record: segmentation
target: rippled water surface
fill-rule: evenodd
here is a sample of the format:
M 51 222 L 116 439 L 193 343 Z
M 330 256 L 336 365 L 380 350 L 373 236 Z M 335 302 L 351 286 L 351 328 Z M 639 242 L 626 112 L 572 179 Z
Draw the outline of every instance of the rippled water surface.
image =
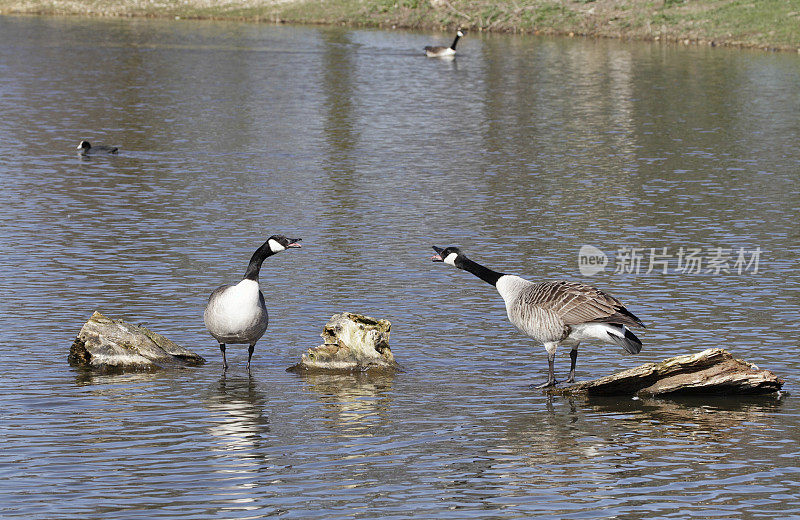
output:
M 593 41 L 467 35 L 454 62 L 427 60 L 420 49 L 451 35 L 175 21 L 0 18 L 0 278 L 2 297 L 0 408 L 0 515 L 4 518 L 326 518 L 800 518 L 800 409 L 796 398 L 800 283 L 797 272 L 800 151 L 800 55 Z M 788 397 L 646 400 L 549 397 L 529 386 L 546 378 L 546 353 L 510 325 L 495 289 L 467 273 L 428 261 L 432 245 L 457 245 L 490 267 L 536 280 L 562 278 L 590 282 L 618 297 L 647 324 L 642 353 L 635 357 L 598 345 L 582 346 L 577 375 L 580 380 L 718 345 L 785 378 Z M 66 358 L 72 340 L 93 310 L 151 327 L 208 358 L 201 368 L 143 374 L 97 375 L 70 368 Z M 253 250 L 273 232 L 302 237 L 304 247 L 267 259 L 261 274 L 272 321 L 247 374 L 245 347 L 230 346 L 231 369 L 223 375 L 218 348 L 201 323 L 204 302 L 213 287 L 239 279 Z M 284 371 L 312 346 L 330 314 L 347 310 L 392 320 L 392 349 L 407 371 L 392 377 L 300 376 Z M 593 245 L 610 258 L 605 270 L 591 277 L 579 269 L 578 250 Z M 122 146 L 119 156 L 79 159 L 73 149 L 81 139 Z M 703 269 L 686 269 L 685 252 L 699 248 Z M 564 378 L 570 360 L 563 350 L 556 359 L 557 376 Z

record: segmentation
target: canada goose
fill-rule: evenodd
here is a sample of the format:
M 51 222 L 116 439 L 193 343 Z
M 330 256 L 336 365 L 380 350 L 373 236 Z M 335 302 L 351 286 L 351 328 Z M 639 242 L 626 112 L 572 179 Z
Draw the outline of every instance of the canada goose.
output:
M 440 248 L 434 246 L 435 255 L 431 258 L 435 262 L 443 262 L 469 272 L 496 287 L 505 302 L 509 320 L 521 331 L 543 345 L 548 354 L 549 373 L 547 382 L 536 388 L 555 386 L 554 363 L 555 353 L 558 345 L 571 346 L 571 365 L 567 383 L 574 382 L 578 346 L 581 341 L 595 340 L 622 347 L 627 353 L 638 354 L 643 344 L 627 327 L 644 327 L 644 324 L 615 298 L 591 286 L 576 282 L 554 281 L 534 283 L 517 276 L 496 272 L 469 259 L 457 247 Z
M 259 284 L 259 274 L 262 263 L 268 257 L 288 248 L 300 248 L 300 239 L 289 239 L 282 235 L 273 235 L 253 253 L 243 279 L 235 285 L 223 285 L 214 290 L 209 297 L 204 313 L 204 322 L 208 331 L 219 343 L 223 358 L 223 368 L 228 369 L 226 357 L 226 344 L 249 344 L 247 367 L 248 371 L 256 342 L 266 331 L 268 324 L 268 314 Z
M 460 38 L 464 36 L 464 33 L 459 29 L 457 32 L 454 40 L 450 47 L 438 46 L 427 46 L 424 48 L 427 57 L 439 58 L 446 57 L 454 57 L 456 50 L 456 45 Z
M 118 151 L 118 147 L 106 146 L 103 145 L 93 146 L 86 140 L 80 142 L 76 149 L 78 150 L 80 155 L 101 154 L 116 154 Z

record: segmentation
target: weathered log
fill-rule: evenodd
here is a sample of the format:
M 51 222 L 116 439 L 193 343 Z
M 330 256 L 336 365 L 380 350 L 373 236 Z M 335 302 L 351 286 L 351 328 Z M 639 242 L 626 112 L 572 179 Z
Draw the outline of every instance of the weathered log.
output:
M 555 391 L 562 394 L 584 394 L 593 396 L 610 395 L 634 395 L 645 396 L 668 395 L 729 394 L 761 394 L 777 392 L 781 389 L 784 381 L 768 370 L 762 370 L 752 364 L 736 358 L 726 350 L 718 348 L 711 348 L 698 353 L 673 357 L 657 363 L 649 363 L 594 380 L 579 383 Z
M 391 323 L 384 319 L 376 319 L 363 315 L 346 312 L 331 317 L 321 333 L 324 343 L 317 347 L 310 348 L 303 354 L 299 363 L 287 369 L 287 371 L 304 372 L 324 371 L 329 372 L 394 372 L 402 369 L 395 361 L 388 343 L 390 333 Z
M 204 358 L 178 345 L 166 338 L 141 326 L 133 325 L 120 320 L 109 319 L 96 310 L 84 325 L 70 348 L 68 360 L 71 365 L 106 370 L 145 370 L 161 368 L 199 365 L 205 362 Z

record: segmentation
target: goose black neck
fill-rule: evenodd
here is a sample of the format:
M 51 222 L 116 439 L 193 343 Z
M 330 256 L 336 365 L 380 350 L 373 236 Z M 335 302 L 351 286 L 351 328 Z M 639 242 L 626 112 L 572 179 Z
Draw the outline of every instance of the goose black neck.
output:
M 465 257 L 459 257 L 455 262 L 456 267 L 469 272 L 491 285 L 495 286 L 500 277 L 504 276 L 504 273 L 500 273 L 492 270 Z
M 455 50 L 457 42 L 459 41 L 460 37 L 461 36 L 457 34 L 450 48 L 453 50 Z
M 265 243 L 254 252 L 250 260 L 248 267 L 244 276 L 244 279 L 258 281 L 262 263 L 266 258 L 275 254 L 271 249 L 268 242 Z

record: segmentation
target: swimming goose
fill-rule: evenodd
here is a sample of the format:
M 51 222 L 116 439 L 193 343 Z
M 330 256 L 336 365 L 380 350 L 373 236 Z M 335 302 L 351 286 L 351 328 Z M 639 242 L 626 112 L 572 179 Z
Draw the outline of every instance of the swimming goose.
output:
M 454 57 L 456 50 L 455 50 L 457 43 L 462 36 L 465 34 L 459 29 L 457 32 L 454 40 L 450 47 L 438 46 L 427 46 L 424 48 L 427 57 L 441 58 L 444 57 Z
M 631 354 L 640 353 L 642 343 L 627 327 L 644 327 L 644 324 L 615 298 L 591 286 L 576 282 L 552 281 L 534 283 L 517 276 L 496 272 L 469 259 L 457 247 L 440 248 L 433 246 L 436 255 L 431 258 L 435 262 L 443 262 L 469 272 L 496 287 L 505 302 L 508 318 L 519 330 L 543 345 L 548 354 L 549 373 L 547 382 L 536 388 L 555 386 L 554 363 L 556 349 L 560 345 L 571 346 L 571 365 L 567 383 L 574 382 L 578 346 L 581 341 L 597 340 L 607 344 L 618 345 Z
M 247 368 L 249 370 L 255 344 L 266 331 L 268 324 L 268 315 L 263 295 L 259 285 L 259 274 L 262 263 L 268 257 L 289 248 L 300 248 L 300 239 L 289 239 L 282 235 L 273 235 L 253 253 L 243 279 L 235 285 L 224 285 L 214 290 L 209 297 L 204 313 L 204 323 L 209 332 L 219 343 L 223 358 L 223 368 L 228 369 L 226 357 L 226 344 L 249 344 Z
M 78 150 L 80 155 L 101 154 L 116 154 L 118 151 L 118 147 L 107 146 L 103 145 L 93 146 L 86 140 L 80 142 L 76 149 Z

